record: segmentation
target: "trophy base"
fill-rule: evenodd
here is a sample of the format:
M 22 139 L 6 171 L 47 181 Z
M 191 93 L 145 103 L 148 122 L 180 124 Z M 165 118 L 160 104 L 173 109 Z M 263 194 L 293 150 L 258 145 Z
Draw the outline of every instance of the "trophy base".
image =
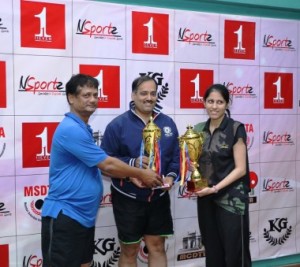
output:
M 187 181 L 187 191 L 192 192 L 196 192 L 201 190 L 206 187 L 208 187 L 208 184 L 206 179 L 205 179 L 199 178 L 201 179 L 195 179 Z

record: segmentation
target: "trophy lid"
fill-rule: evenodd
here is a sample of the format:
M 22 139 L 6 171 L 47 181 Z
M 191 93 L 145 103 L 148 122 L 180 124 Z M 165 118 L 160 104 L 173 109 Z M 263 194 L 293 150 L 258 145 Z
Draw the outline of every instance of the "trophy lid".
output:
M 201 135 L 200 134 L 194 131 L 193 126 L 189 125 L 186 127 L 187 129 L 184 135 L 182 136 L 180 137 L 184 139 L 188 139 L 199 138 Z
M 154 131 L 157 135 L 158 140 L 159 139 L 161 135 L 161 129 L 153 122 L 153 118 L 151 115 L 150 120 L 147 124 L 143 130 L 143 133 L 154 133 Z

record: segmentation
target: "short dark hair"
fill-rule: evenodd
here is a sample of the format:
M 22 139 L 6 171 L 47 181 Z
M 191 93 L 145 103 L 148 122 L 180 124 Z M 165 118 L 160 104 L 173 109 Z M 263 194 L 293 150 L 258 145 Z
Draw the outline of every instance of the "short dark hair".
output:
M 66 95 L 68 103 L 69 103 L 68 94 L 75 95 L 75 96 L 78 95 L 79 91 L 79 87 L 81 87 L 85 86 L 94 88 L 98 89 L 99 85 L 99 83 L 97 79 L 91 76 L 84 74 L 76 74 L 75 76 L 74 74 L 66 84 Z
M 137 91 L 139 86 L 144 82 L 152 80 L 153 81 L 154 81 L 156 88 L 156 92 L 158 88 L 158 85 L 156 81 L 151 77 L 147 75 L 145 75 L 143 76 L 137 77 L 132 83 L 132 92 L 136 92 Z

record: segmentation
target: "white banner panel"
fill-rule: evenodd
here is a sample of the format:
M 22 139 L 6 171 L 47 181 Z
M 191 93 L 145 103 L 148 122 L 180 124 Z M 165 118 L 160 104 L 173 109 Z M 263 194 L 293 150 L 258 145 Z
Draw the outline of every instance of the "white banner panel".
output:
M 72 1 L 50 0 L 52 1 L 25 1 L 13 0 L 14 10 L 14 17 L 13 25 L 14 33 L 14 41 L 13 45 L 15 54 L 45 55 L 60 56 L 71 56 L 72 54 L 71 46 L 72 42 Z
M 259 213 L 259 221 L 260 225 L 259 232 L 259 240 L 260 258 L 274 258 L 286 255 L 287 253 L 296 254 L 296 213 L 294 208 L 280 208 L 282 209 L 262 210 Z
M 69 108 L 66 101 L 65 90 L 65 85 L 69 78 L 72 74 L 71 69 L 71 59 L 67 58 L 44 56 L 31 56 L 25 55 L 23 56 L 15 56 L 14 59 L 15 73 L 14 77 L 15 107 L 15 113 L 18 115 L 60 115 L 65 113 Z M 34 103 L 34 105 L 29 105 L 29 103 Z M 49 68 L 50 71 L 45 71 Z
M 1 195 L 0 206 L 0 218 L 1 236 L 15 236 L 16 234 L 16 215 L 15 210 L 16 204 L 15 185 L 16 187 L 15 181 L 15 177 L 0 177 L 0 186 L 1 190 L 0 197 Z
M 162 61 L 174 61 L 174 11 L 169 9 L 164 9 L 148 7 L 134 6 L 126 6 L 126 55 L 127 59 L 132 59 Z
M 260 18 L 240 16 L 220 15 L 220 25 L 219 29 L 220 39 L 220 47 L 219 62 L 220 64 L 243 65 L 259 65 L 259 46 L 260 42 L 259 37 L 260 22 Z
M 175 61 L 184 62 L 204 63 L 217 64 L 219 63 L 219 16 L 215 14 L 211 14 L 196 12 L 191 12 L 175 10 L 175 28 L 174 32 L 175 48 Z
M 300 21 L 179 10 L 79 0 L 9 0 L 1 2 L 0 17 L 0 230 L 0 267 L 43 266 L 40 245 L 41 209 L 48 190 L 49 166 L 53 133 L 69 108 L 66 98 L 65 86 L 72 74 L 85 73 L 99 80 L 98 109 L 90 119 L 96 144 L 100 145 L 102 136 L 108 123 L 117 116 L 130 108 L 132 80 L 142 75 L 150 75 L 157 81 L 159 100 L 156 108 L 174 119 L 180 135 L 185 133 L 188 125 L 193 125 L 208 120 L 202 100 L 207 88 L 214 83 L 221 83 L 229 88 L 232 100 L 230 108 L 233 119 L 243 122 L 247 135 L 247 146 L 250 165 L 250 241 L 252 260 L 259 260 L 300 253 L 300 92 Z M 175 235 L 167 239 L 166 246 L 169 267 L 205 266 L 205 252 L 198 226 L 196 198 L 188 193 L 185 186 L 180 187 L 177 182 L 170 192 Z M 94 266 L 117 266 L 120 255 L 120 248 L 112 208 L 110 189 L 110 178 L 103 176 L 104 190 L 97 215 L 94 257 Z M 148 266 L 148 251 L 143 240 L 138 255 L 138 266 Z
M 12 0 L 8 0 L 2 3 L 1 2 L 0 19 L 1 17 L 0 26 L 0 42 L 1 44 L 0 49 L 0 53 L 12 53 L 13 51 L 13 22 L 13 7 Z
M 297 62 L 295 59 L 297 52 L 297 47 L 299 47 L 297 36 L 295 33 L 297 32 L 297 24 L 291 21 L 271 19 L 261 19 L 261 23 L 260 38 L 262 45 L 260 49 L 260 65 L 263 66 L 290 67 L 297 67 Z
M 112 58 L 125 59 L 125 42 L 126 38 L 125 33 L 125 6 L 89 1 L 83 1 L 81 2 L 74 2 L 73 7 L 73 56 L 77 57 L 106 58 Z

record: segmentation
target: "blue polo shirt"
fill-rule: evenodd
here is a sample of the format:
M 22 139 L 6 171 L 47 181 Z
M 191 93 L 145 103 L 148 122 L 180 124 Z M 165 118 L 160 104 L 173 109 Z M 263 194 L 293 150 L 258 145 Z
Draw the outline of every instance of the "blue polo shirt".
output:
M 56 218 L 61 210 L 66 215 L 77 221 L 85 227 L 91 227 L 95 225 L 96 217 L 102 196 L 103 192 L 103 188 L 101 174 L 97 166 L 98 163 L 103 161 L 107 158 L 107 154 L 99 147 L 94 143 L 93 134 L 91 127 L 83 122 L 80 118 L 73 113 L 66 113 L 64 118 L 57 128 L 53 136 L 50 159 L 49 182 L 49 190 L 48 195 L 45 199 L 42 210 L 42 216 L 48 216 Z

